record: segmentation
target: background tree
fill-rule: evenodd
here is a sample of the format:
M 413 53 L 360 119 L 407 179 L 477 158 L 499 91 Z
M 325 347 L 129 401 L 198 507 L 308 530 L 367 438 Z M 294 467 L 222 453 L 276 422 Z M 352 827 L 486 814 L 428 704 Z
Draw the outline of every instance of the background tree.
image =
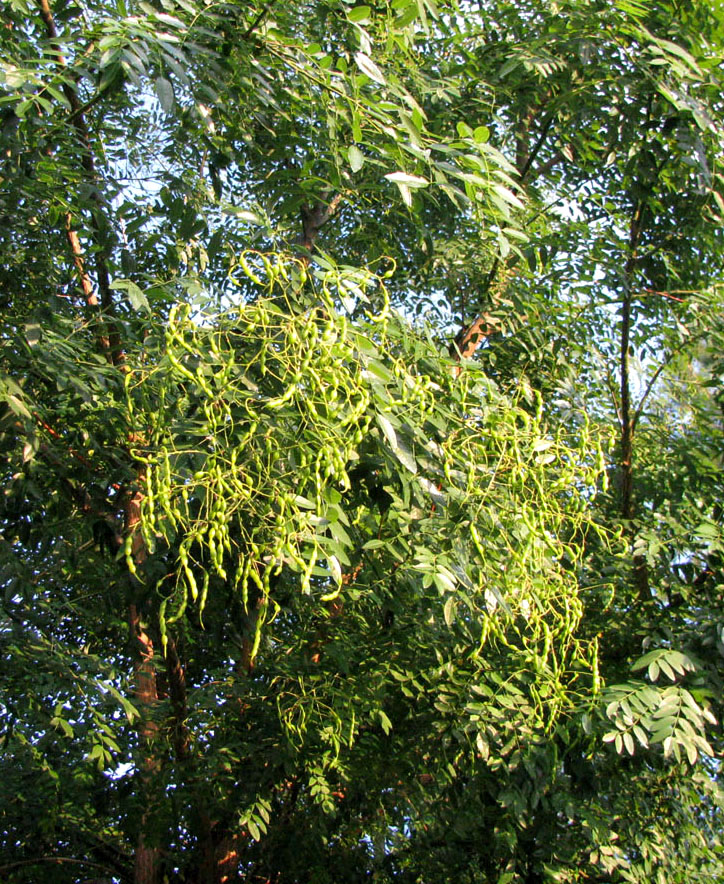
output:
M 681 881 L 722 878 L 718 757 L 721 684 L 721 172 L 721 9 L 709 3 L 431 3 L 274 5 L 10 0 L 0 30 L 2 141 L 2 451 L 5 488 L 1 513 L 3 758 L 0 873 L 11 881 L 300 881 Z

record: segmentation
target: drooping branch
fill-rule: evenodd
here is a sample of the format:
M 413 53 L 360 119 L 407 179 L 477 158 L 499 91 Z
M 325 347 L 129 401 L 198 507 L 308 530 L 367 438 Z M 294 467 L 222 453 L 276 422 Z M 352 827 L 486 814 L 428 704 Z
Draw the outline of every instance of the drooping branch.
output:
M 99 869 L 110 874 L 114 873 L 114 870 L 105 865 L 91 861 L 72 857 L 54 856 L 44 856 L 31 859 L 20 860 L 7 863 L 0 865 L 0 874 L 8 874 L 14 870 L 36 866 L 47 865 L 65 865 L 70 864 L 83 866 L 89 868 Z

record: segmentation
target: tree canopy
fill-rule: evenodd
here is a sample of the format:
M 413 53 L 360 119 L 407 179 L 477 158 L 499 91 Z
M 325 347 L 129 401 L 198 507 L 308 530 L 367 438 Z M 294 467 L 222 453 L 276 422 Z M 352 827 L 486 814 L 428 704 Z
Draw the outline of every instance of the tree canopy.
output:
M 215 884 L 241 880 L 268 884 L 630 882 L 723 881 L 721 735 L 724 634 L 724 338 L 723 5 L 711 0 L 397 0 L 371 5 L 325 0 L 294 4 L 197 0 L 6 0 L 0 13 L 0 464 L 0 646 L 0 878 L 12 883 Z

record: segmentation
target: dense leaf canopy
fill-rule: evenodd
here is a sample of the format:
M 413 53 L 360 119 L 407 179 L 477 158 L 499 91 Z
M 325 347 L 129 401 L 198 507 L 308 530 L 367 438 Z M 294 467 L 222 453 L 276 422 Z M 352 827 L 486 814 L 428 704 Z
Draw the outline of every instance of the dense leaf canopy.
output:
M 0 12 L 0 460 L 4 490 L 0 498 L 0 878 L 12 882 L 353 884 L 724 881 L 720 768 L 724 636 L 723 433 L 724 6 L 709 0 L 398 0 L 372 5 L 326 0 L 294 4 L 184 0 L 6 0 Z

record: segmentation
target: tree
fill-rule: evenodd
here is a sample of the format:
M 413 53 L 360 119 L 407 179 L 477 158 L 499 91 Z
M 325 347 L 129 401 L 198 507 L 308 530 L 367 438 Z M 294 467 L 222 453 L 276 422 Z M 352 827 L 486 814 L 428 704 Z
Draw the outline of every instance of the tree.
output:
M 2 27 L 2 362 L 2 643 L 2 875 L 12 881 L 231 881 L 681 881 L 723 878 L 720 807 L 722 471 L 721 84 L 722 9 L 709 3 L 403 2 L 371 6 L 319 1 L 295 7 L 168 0 L 118 3 L 10 0 Z

